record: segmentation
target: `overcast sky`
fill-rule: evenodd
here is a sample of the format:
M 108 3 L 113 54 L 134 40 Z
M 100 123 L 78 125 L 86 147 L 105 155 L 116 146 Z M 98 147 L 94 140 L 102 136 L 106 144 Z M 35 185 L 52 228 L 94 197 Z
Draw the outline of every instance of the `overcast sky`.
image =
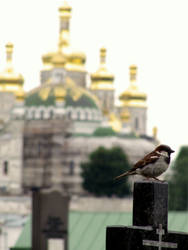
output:
M 98 66 L 99 60 L 99 48 L 104 45 L 107 49 L 107 64 L 110 71 L 114 73 L 115 79 L 116 97 L 129 86 L 129 73 L 128 69 L 130 64 L 136 64 L 138 67 L 138 83 L 141 90 L 145 91 L 148 95 L 148 134 L 152 134 L 152 127 L 157 125 L 159 132 L 158 137 L 162 143 L 168 144 L 173 148 L 177 150 L 180 145 L 184 144 L 188 144 L 188 114 L 187 110 L 188 106 L 188 16 L 188 0 L 97 0 L 93 1 L 85 0 L 71 0 L 69 2 L 73 8 L 71 24 L 71 43 L 73 47 L 85 52 L 87 57 L 86 69 L 90 72 L 95 71 Z M 15 68 L 18 72 L 22 73 L 25 79 L 24 90 L 28 90 L 39 85 L 39 72 L 42 67 L 41 55 L 50 51 L 56 50 L 57 46 L 59 27 L 58 7 L 62 2 L 58 0 L 0 0 L 0 71 L 5 67 L 5 50 L 4 45 L 9 41 L 14 43 L 15 47 L 14 56 L 14 62 Z

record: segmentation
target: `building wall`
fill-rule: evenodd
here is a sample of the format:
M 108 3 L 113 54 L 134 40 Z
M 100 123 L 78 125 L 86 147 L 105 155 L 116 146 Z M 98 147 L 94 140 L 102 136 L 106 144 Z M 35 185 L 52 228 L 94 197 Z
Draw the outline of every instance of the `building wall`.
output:
M 22 181 L 22 163 L 23 143 L 22 145 L 23 140 L 22 139 L 23 133 L 22 129 L 23 125 L 23 121 L 12 121 L 11 125 L 9 124 L 6 128 L 3 134 L 0 135 L 0 187 L 2 192 L 20 193 L 21 189 Z
M 65 137 L 65 131 L 66 131 L 69 126 L 65 124 L 63 129 L 63 121 L 59 122 L 58 120 L 56 121 L 37 121 L 32 121 L 25 123 L 23 150 L 23 166 L 23 185 L 25 191 L 34 186 L 50 186 L 55 183 L 59 183 L 72 194 L 80 195 L 86 193 L 82 188 L 82 181 L 80 164 L 88 159 L 89 154 L 100 146 L 108 148 L 115 146 L 121 147 L 129 157 L 131 163 L 135 162 L 154 148 L 154 143 L 143 139 L 132 139 L 116 137 L 105 137 L 79 136 Z M 57 129 L 61 129 L 63 132 L 59 133 Z
M 83 71 L 67 71 L 66 74 L 66 76 L 70 77 L 74 82 L 76 82 L 77 85 L 82 87 L 85 88 L 86 88 L 86 83 L 87 85 L 86 80 L 86 73 L 85 71 L 81 72 Z
M 103 111 L 113 112 L 114 108 L 114 90 L 91 90 L 92 93 L 97 96 L 101 104 L 101 107 Z
M 15 97 L 13 93 L 7 92 L 0 92 L 0 120 L 4 121 L 5 123 L 10 119 L 11 115 L 11 111 L 14 105 L 15 101 Z
M 147 127 L 146 128 L 147 122 L 147 108 L 143 107 L 128 107 L 128 110 L 130 114 L 130 126 L 133 131 L 137 134 L 142 135 L 146 135 Z

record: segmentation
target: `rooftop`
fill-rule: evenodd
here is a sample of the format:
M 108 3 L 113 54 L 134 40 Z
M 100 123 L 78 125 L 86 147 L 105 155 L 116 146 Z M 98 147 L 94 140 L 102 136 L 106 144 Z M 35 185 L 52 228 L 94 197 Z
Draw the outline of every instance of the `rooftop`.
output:
M 71 211 L 69 214 L 69 230 L 70 234 L 69 241 L 69 249 L 72 250 L 105 250 L 105 241 L 106 227 L 112 225 L 132 225 L 132 212 L 85 212 Z M 188 232 L 188 212 L 169 212 L 168 223 L 169 230 L 173 231 Z M 31 250 L 31 218 L 29 217 L 21 234 L 15 245 L 11 250 Z

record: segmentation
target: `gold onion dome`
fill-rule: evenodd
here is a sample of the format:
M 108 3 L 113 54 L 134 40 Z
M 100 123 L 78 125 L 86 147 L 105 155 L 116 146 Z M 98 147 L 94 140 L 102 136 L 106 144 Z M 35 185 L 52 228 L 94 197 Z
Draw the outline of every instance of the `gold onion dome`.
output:
M 54 66 L 57 67 L 63 67 L 65 65 L 66 61 L 65 56 L 62 54 L 64 53 L 58 52 L 56 53 L 52 56 L 52 57 L 51 61 Z
M 42 58 L 43 63 L 46 70 L 50 70 L 53 67 L 65 67 L 67 70 L 72 71 L 85 71 L 85 68 L 84 68 L 86 60 L 86 55 L 82 52 L 73 50 L 70 45 L 70 40 L 69 23 L 70 21 L 72 8 L 71 7 L 66 0 L 62 4 L 59 8 L 60 26 L 59 38 L 58 47 L 58 52 L 50 52 L 43 55 Z M 61 51 L 62 55 L 60 53 Z
M 66 57 L 67 57 L 66 69 L 68 70 L 85 71 L 84 65 L 85 65 L 86 60 L 86 56 L 83 52 L 77 51 L 73 51 L 68 53 L 67 53 Z
M 105 49 L 104 47 L 100 49 L 100 64 L 98 70 L 94 73 L 91 74 L 91 79 L 92 83 L 91 85 L 91 89 L 104 89 L 108 88 L 113 89 L 113 87 L 114 75 L 107 70 L 106 65 L 106 47 Z
M 123 103 L 126 106 L 141 106 L 145 107 L 146 106 L 146 102 L 147 96 L 145 93 L 140 91 L 136 82 L 137 66 L 135 65 L 131 65 L 129 69 L 130 69 L 130 84 L 126 91 L 125 91 L 121 94 L 119 98 Z
M 1 73 L 0 74 L 0 83 L 1 87 L 2 85 L 4 86 L 3 89 L 9 91 L 16 92 L 18 88 L 22 87 L 23 83 L 24 83 L 24 79 L 22 75 L 18 73 L 15 72 L 12 65 L 12 61 L 13 47 L 14 47 L 12 43 L 7 43 L 5 47 L 6 47 L 6 65 L 5 70 Z

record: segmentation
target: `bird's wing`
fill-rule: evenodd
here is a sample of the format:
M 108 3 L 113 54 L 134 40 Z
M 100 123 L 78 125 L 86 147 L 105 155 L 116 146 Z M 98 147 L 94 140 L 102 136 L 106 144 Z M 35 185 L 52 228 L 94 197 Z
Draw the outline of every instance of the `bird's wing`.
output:
M 137 162 L 133 167 L 132 170 L 136 170 L 138 168 L 142 169 L 143 167 L 149 164 L 153 164 L 154 163 L 159 159 L 160 155 L 161 154 L 157 154 L 156 151 L 153 151 L 147 155 L 142 159 Z

